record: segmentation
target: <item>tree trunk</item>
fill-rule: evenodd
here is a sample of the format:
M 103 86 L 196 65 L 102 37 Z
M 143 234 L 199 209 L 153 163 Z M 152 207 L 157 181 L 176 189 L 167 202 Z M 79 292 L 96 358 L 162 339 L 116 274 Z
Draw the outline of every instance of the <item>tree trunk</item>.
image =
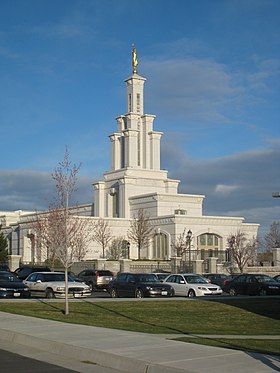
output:
M 68 288 L 68 268 L 65 267 L 65 315 L 68 315 L 69 313 L 69 305 Z

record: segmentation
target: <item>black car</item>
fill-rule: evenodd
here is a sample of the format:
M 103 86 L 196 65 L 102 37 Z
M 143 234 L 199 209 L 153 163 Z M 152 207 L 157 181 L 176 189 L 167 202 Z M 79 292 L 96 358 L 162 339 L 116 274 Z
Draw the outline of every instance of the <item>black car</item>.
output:
M 51 270 L 49 267 L 43 266 L 39 266 L 25 265 L 21 267 L 16 269 L 14 272 L 18 279 L 23 280 L 27 278 L 31 273 L 36 272 L 51 272 Z
M 120 273 L 117 278 L 110 282 L 107 290 L 112 298 L 123 297 L 132 297 L 141 298 L 145 297 L 170 296 L 174 296 L 174 291 L 171 285 L 161 283 L 154 274 L 142 274 L 124 273 Z
M 0 271 L 8 271 L 9 273 L 10 269 L 9 266 L 6 264 L 1 263 L 0 266 Z
M 16 275 L 8 271 L 0 271 L 0 297 L 3 298 L 26 298 L 30 297 L 30 289 L 21 281 L 16 277 Z
M 91 290 L 106 290 L 108 286 L 109 282 L 113 280 L 114 275 L 111 271 L 107 270 L 86 269 L 82 271 L 77 275 L 77 278 L 84 282 L 88 285 L 90 286 Z
M 275 280 L 271 276 L 259 274 L 240 274 L 230 281 L 226 282 L 225 287 L 226 292 L 233 296 L 240 294 L 241 295 L 280 295 L 280 283 Z
M 224 290 L 226 281 L 228 280 L 229 276 L 228 276 L 224 274 L 212 273 L 208 274 L 203 274 L 203 277 L 207 279 L 210 283 L 218 285 Z

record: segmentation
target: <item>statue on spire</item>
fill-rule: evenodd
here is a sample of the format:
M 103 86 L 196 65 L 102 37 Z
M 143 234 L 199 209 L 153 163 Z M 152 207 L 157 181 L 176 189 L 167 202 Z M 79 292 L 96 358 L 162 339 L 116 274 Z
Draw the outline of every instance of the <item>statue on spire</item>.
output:
M 136 49 L 133 44 L 132 53 L 132 62 L 133 70 L 133 74 L 137 74 L 137 67 L 138 63 Z

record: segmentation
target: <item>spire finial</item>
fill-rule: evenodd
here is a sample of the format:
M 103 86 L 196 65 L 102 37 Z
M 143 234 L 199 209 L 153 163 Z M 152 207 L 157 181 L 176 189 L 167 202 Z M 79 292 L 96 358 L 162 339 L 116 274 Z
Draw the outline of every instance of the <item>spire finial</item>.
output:
M 137 66 L 138 64 L 137 55 L 136 49 L 133 43 L 132 45 L 132 60 L 133 74 L 137 74 Z

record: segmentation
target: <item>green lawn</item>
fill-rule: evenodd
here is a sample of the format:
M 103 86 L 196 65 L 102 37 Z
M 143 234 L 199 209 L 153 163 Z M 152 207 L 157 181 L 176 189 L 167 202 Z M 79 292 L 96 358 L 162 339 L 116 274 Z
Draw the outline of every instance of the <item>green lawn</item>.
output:
M 70 302 L 70 313 L 67 317 L 63 313 L 65 303 L 40 301 L 28 302 L 14 302 L 0 301 L 0 311 L 43 318 L 72 323 L 150 333 L 171 333 L 185 338 L 194 334 L 245 335 L 280 335 L 280 298 L 274 297 L 261 298 L 257 297 L 252 297 L 248 299 L 222 298 L 218 300 L 189 300 L 144 301 L 140 300 L 134 301 L 90 302 L 86 300 L 79 302 Z M 246 349 L 258 350 L 280 354 L 280 345 L 279 340 L 259 341 L 255 344 L 246 340 Z M 234 345 L 237 349 L 236 340 L 230 342 L 222 341 L 223 345 Z M 267 350 L 270 341 L 273 346 Z M 207 338 L 202 340 L 210 344 Z M 200 342 L 198 340 L 190 342 Z

